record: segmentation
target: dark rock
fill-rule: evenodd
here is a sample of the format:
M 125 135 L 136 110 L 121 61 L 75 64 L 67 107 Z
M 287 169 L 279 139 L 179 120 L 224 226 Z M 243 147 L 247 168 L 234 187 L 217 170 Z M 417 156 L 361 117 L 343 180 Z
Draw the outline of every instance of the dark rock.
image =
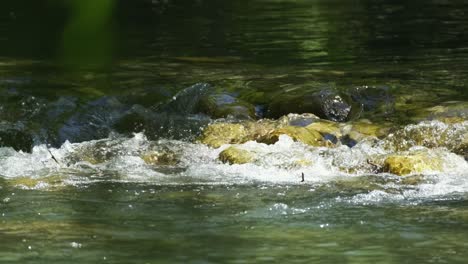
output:
M 158 112 L 165 112 L 167 113 L 184 115 L 193 114 L 197 112 L 199 107 L 200 100 L 205 97 L 209 95 L 212 90 L 212 86 L 208 84 L 204 83 L 199 83 L 182 90 L 172 97 L 167 103 L 156 106 L 155 109 Z
M 388 115 L 394 112 L 394 106 L 395 100 L 390 93 L 390 88 L 386 86 L 360 86 L 352 89 L 349 93 L 352 100 L 362 106 L 364 112 L 372 112 L 373 115 L 377 114 Z
M 58 140 L 62 143 L 67 140 L 71 142 L 79 142 L 92 140 L 106 137 L 113 131 L 112 127 L 120 117 L 122 117 L 125 112 L 127 107 L 119 102 L 115 97 L 103 97 L 99 99 L 88 103 L 79 107 L 77 111 L 65 121 L 63 126 L 58 130 Z
M 254 119 L 256 116 L 256 110 L 254 106 L 237 98 L 232 94 L 224 92 L 216 93 L 216 92 L 208 95 L 200 99 L 198 110 L 203 113 L 208 115 L 214 118 L 220 118 L 233 117 L 237 119 Z
M 291 113 L 296 113 L 300 114 L 305 113 L 312 113 L 322 118 L 338 122 L 343 122 L 352 118 L 353 117 L 353 113 L 360 110 L 358 105 L 354 106 L 351 99 L 347 96 L 332 89 L 324 89 L 320 91 L 304 94 L 281 94 L 275 97 L 269 105 L 266 117 L 271 118 L 278 118 L 281 116 Z
M 32 135 L 25 131 L 24 127 L 20 124 L 12 124 L 5 122 L 0 122 L 0 147 L 11 147 L 16 150 L 20 151 L 31 152 L 33 144 L 33 139 Z

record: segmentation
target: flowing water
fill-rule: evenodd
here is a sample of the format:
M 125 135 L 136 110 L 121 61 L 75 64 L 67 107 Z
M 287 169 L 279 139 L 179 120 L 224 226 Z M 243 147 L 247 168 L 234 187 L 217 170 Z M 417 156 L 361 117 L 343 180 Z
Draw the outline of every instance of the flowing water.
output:
M 0 2 L 0 263 L 407 263 L 465 263 L 468 258 L 468 155 L 466 151 L 468 124 L 468 5 L 463 1 L 401 1 L 243 0 L 233 1 L 121 0 L 31 1 Z M 254 119 L 279 116 L 298 109 L 289 95 L 304 99 L 316 94 L 351 99 L 360 106 L 345 121 L 363 120 L 392 128 L 391 136 L 339 145 L 333 148 L 308 146 L 283 135 L 272 145 L 249 141 L 239 146 L 256 154 L 255 162 L 238 165 L 225 164 L 218 160 L 219 153 L 228 147 L 212 148 L 197 142 L 201 132 L 209 123 L 224 120 L 235 123 L 237 116 L 222 117 L 201 111 L 196 103 L 209 93 L 218 94 L 221 102 L 241 100 L 255 109 Z M 373 170 L 369 160 L 400 151 L 423 152 L 444 162 L 440 168 L 402 177 Z M 165 152 L 162 163 L 146 162 L 144 155 Z M 339 119 L 339 112 L 327 113 L 325 117 Z M 415 135 L 423 136 L 422 140 L 410 141 Z

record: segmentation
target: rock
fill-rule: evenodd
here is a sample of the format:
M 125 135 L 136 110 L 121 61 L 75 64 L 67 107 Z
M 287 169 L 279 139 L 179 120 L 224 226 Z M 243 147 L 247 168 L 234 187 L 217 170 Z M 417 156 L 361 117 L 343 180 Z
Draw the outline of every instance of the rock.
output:
M 309 131 L 310 130 L 316 131 L 322 134 L 325 138 L 329 135 L 334 136 L 332 137 L 338 138 L 342 136 L 340 126 L 338 123 L 325 120 L 316 120 L 318 121 L 312 123 L 306 127 Z
M 293 140 L 301 142 L 308 145 L 315 146 L 324 146 L 325 142 L 322 136 L 319 132 L 302 127 L 287 126 L 275 130 L 263 137 L 260 141 L 261 143 L 272 144 L 276 143 L 279 139 L 279 135 L 287 135 L 293 139 Z
M 253 156 L 249 151 L 241 149 L 232 146 L 222 151 L 219 155 L 219 160 L 220 160 L 225 163 L 234 164 L 243 164 L 248 163 L 253 161 Z
M 197 112 L 199 106 L 200 100 L 208 95 L 212 90 L 211 85 L 204 83 L 198 83 L 180 91 L 170 99 L 167 103 L 158 105 L 157 108 L 157 112 L 164 112 L 168 113 L 184 115 L 193 114 Z
M 386 124 L 381 124 L 377 125 L 372 123 L 368 120 L 362 119 L 364 120 L 360 120 L 344 124 L 341 127 L 341 131 L 343 135 L 340 139 L 341 143 L 350 147 L 354 146 L 359 142 L 366 140 L 369 140 L 379 138 L 379 139 L 383 138 L 387 135 L 390 130 L 390 125 Z
M 463 134 L 460 144 L 457 145 L 453 150 L 453 152 L 462 156 L 468 161 L 468 131 Z
M 164 150 L 166 151 L 155 151 L 146 153 L 141 156 L 141 157 L 145 162 L 146 164 L 156 166 L 169 166 L 176 165 L 179 161 L 179 160 L 176 154 L 168 150 Z
M 41 177 L 35 178 L 37 177 L 17 177 L 6 180 L 8 184 L 13 186 L 18 187 L 25 189 L 37 189 L 37 188 L 41 189 L 45 188 L 50 190 L 51 189 L 57 189 L 65 187 L 64 180 L 61 176 L 56 175 L 52 175 L 52 176 Z
M 390 92 L 390 88 L 386 86 L 358 86 L 353 89 L 349 92 L 351 99 L 361 105 L 365 113 L 372 113 L 372 116 L 378 115 L 382 115 L 386 116 L 394 112 L 394 99 Z
M 399 154 L 391 155 L 386 158 L 384 162 L 384 171 L 401 176 L 411 174 L 421 173 L 427 171 L 442 170 L 442 160 L 437 157 L 432 157 L 425 153 L 421 152 L 422 153 L 408 154 Z
M 249 134 L 244 125 L 240 124 L 222 123 L 216 123 L 210 125 L 204 130 L 200 139 L 198 140 L 202 143 L 207 145 L 211 147 L 217 148 L 225 144 L 236 144 L 243 143 L 249 140 L 248 137 Z
M 459 123 L 464 121 L 468 119 L 468 103 L 463 101 L 450 101 L 438 105 L 421 109 L 413 120 L 419 121 L 426 120 L 438 120 L 448 124 Z
M 292 113 L 302 114 L 303 113 L 312 113 L 322 118 L 334 121 L 341 122 L 351 119 L 355 110 L 361 110 L 359 109 L 354 109 L 351 101 L 346 95 L 338 93 L 338 92 L 332 89 L 324 89 L 318 92 L 314 92 L 307 94 L 291 94 L 287 93 L 276 96 L 269 105 L 266 117 L 275 118 Z M 355 108 L 359 108 L 356 104 Z
M 233 117 L 237 119 L 254 119 L 256 116 L 256 110 L 254 106 L 248 103 L 243 101 L 228 93 L 213 93 L 201 98 L 198 108 L 198 110 L 214 118 L 220 118 Z
M 321 119 L 317 116 L 313 114 L 309 113 L 304 113 L 300 114 L 290 113 L 278 119 L 277 123 L 281 126 L 292 126 L 305 127 L 311 124 L 320 120 Z
M 26 132 L 22 125 L 17 124 L 13 124 L 6 122 L 0 122 L 0 147 L 11 147 L 17 151 L 21 151 L 30 152 L 32 148 L 33 144 L 33 136 Z
M 467 156 L 466 151 L 468 148 L 467 140 L 466 139 L 468 131 L 468 121 L 452 124 L 446 124 L 439 121 L 426 121 L 413 125 L 409 125 L 388 135 L 383 141 L 386 148 L 397 151 L 404 151 L 415 146 L 421 146 L 431 148 L 444 147 L 457 154 Z

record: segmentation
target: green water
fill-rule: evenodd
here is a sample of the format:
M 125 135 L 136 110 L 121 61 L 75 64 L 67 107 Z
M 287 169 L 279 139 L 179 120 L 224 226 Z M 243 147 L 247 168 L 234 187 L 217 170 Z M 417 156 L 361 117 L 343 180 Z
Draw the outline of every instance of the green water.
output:
M 61 1 L 4 0 L 0 4 L 0 263 L 465 263 L 468 258 L 468 172 L 467 153 L 454 153 L 436 148 L 427 151 L 446 155 L 449 166 L 440 171 L 424 173 L 414 180 L 389 174 L 343 173 L 338 167 L 352 167 L 354 161 L 365 160 L 382 150 L 375 146 L 312 150 L 286 140 L 268 147 L 253 143 L 249 146 L 263 154 L 258 164 L 229 166 L 216 160 L 219 151 L 193 142 L 205 125 L 215 119 L 184 109 L 167 113 L 160 110 L 180 92 L 197 83 L 208 83 L 216 91 L 226 92 L 260 109 L 268 107 L 271 101 L 289 94 L 301 95 L 320 91 L 325 88 L 347 93 L 358 87 L 383 87 L 390 108 L 364 110 L 360 116 L 377 124 L 407 125 L 439 113 L 437 109 L 449 109 L 442 116 L 458 116 L 467 127 L 468 76 L 468 5 L 463 1 L 258 0 L 218 1 L 81 0 Z M 149 166 L 139 158 L 141 150 L 166 148 L 183 157 L 177 165 Z M 297 168 L 290 164 L 307 152 L 314 160 L 314 165 Z M 306 182 L 300 182 L 300 172 L 305 172 Z M 441 123 L 426 123 L 432 128 Z

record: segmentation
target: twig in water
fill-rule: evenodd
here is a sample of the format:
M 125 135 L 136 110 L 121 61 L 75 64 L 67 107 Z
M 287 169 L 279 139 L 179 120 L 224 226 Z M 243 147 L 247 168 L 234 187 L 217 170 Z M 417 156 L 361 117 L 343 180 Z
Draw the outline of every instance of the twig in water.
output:
M 47 149 L 48 151 L 51 156 L 51 157 L 56 163 L 60 165 L 60 164 L 53 154 L 52 153 L 48 147 Z

